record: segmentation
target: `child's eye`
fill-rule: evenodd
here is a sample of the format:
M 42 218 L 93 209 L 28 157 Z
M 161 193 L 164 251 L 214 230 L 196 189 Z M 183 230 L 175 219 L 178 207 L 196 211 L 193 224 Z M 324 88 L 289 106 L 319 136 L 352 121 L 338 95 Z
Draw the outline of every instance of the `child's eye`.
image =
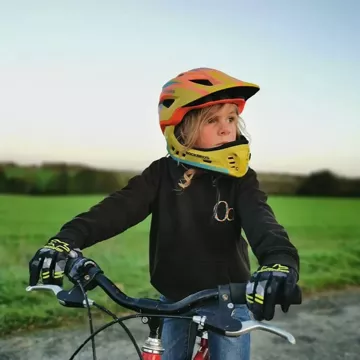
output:
M 235 121 L 235 117 L 229 117 L 229 121 L 231 122 Z
M 217 120 L 215 118 L 211 118 L 206 122 L 209 124 L 211 124 L 215 122 Z

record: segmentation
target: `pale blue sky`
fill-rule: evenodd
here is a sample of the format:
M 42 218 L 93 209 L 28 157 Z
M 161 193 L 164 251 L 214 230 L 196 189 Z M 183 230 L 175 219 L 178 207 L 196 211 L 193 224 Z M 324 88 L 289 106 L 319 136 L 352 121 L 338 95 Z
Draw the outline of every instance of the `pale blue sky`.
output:
M 217 68 L 243 80 L 258 83 L 261 91 L 249 101 L 243 115 L 252 139 L 252 166 L 259 171 L 281 171 L 303 173 L 325 168 L 350 176 L 360 175 L 360 0 L 306 0 L 302 1 L 280 0 L 212 0 L 174 1 L 146 0 L 129 2 L 120 0 L 84 1 L 36 1 L 0 0 L 0 160 L 10 160 L 22 163 L 39 163 L 43 161 L 67 161 L 109 168 L 144 168 L 152 161 L 166 154 L 165 143 L 158 124 L 157 113 L 158 97 L 162 84 L 179 73 L 192 68 L 205 66 Z

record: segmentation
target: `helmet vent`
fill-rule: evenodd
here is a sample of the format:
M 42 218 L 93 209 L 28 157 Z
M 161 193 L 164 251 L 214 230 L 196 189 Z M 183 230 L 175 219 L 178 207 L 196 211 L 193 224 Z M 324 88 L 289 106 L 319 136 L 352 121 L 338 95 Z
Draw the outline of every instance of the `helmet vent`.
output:
M 209 86 L 213 86 L 213 84 L 207 79 L 191 79 L 193 80 L 188 80 L 194 83 L 196 83 L 202 85 Z
M 236 163 L 234 158 L 233 156 L 229 156 L 228 159 L 229 163 L 231 168 L 235 168 Z
M 167 108 L 168 108 L 174 103 L 175 99 L 165 99 L 162 101 L 162 105 L 166 107 Z

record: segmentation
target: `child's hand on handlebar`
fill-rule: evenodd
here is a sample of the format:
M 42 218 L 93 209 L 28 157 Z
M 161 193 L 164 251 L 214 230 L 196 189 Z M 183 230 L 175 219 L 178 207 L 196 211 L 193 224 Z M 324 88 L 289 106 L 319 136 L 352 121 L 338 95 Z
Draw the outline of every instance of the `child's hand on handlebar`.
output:
M 272 265 L 259 267 L 257 271 L 252 275 L 246 289 L 246 297 L 248 308 L 253 314 L 256 320 L 272 320 L 275 312 L 275 307 L 279 298 L 283 299 L 281 305 L 282 311 L 287 312 L 291 304 L 291 299 L 298 280 L 298 274 L 296 270 L 290 267 L 278 264 L 274 264 Z
M 67 259 L 70 257 L 74 258 L 82 254 L 80 251 L 72 249 L 70 245 L 64 241 L 57 239 L 52 239 L 43 247 L 38 250 L 30 261 L 29 264 L 29 271 L 30 275 L 29 280 L 29 285 L 33 286 L 37 284 L 40 279 L 43 284 L 50 284 L 62 286 L 63 282 L 64 270 Z

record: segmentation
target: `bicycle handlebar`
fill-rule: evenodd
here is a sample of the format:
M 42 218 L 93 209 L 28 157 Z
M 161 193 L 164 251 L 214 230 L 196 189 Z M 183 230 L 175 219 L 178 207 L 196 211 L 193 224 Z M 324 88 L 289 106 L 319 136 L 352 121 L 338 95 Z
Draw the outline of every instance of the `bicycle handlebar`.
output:
M 256 329 L 263 330 L 276 334 L 287 339 L 290 343 L 295 344 L 295 339 L 291 334 L 274 326 L 255 321 L 248 321 L 240 322 L 230 316 L 235 304 L 246 304 L 246 283 L 233 283 L 226 285 L 221 285 L 214 289 L 203 290 L 190 295 L 179 301 L 171 303 L 165 303 L 158 300 L 143 298 L 136 298 L 130 297 L 121 291 L 103 272 L 92 260 L 87 262 L 80 279 L 85 290 L 100 286 L 109 297 L 117 304 L 131 310 L 149 315 L 163 315 L 184 314 L 193 310 L 201 303 L 212 300 L 218 300 L 219 308 L 219 313 L 205 318 L 201 316 L 192 316 L 193 321 L 211 330 L 226 336 L 238 336 Z M 60 304 L 69 307 L 87 307 L 83 293 L 79 285 L 75 284 L 68 292 L 57 285 L 45 285 L 27 286 L 26 291 L 39 290 L 50 290 L 54 292 Z M 302 303 L 300 287 L 296 286 L 291 303 L 295 305 Z M 282 304 L 283 300 L 280 298 L 276 300 L 276 304 Z M 88 299 L 89 305 L 93 305 L 93 301 Z M 75 259 L 70 261 L 74 264 L 77 260 Z
M 218 291 L 215 289 L 204 290 L 191 295 L 179 301 L 172 303 L 165 303 L 158 300 L 143 298 L 132 298 L 125 294 L 108 278 L 103 274 L 99 273 L 94 275 L 94 280 L 114 302 L 128 309 L 136 311 L 141 313 L 145 312 L 149 314 L 162 314 L 166 315 L 177 314 L 182 314 L 196 306 L 199 302 L 214 299 L 218 296 Z M 93 268 L 89 270 L 89 275 L 93 273 L 97 269 Z
M 88 271 L 89 274 L 111 299 L 118 304 L 128 309 L 140 312 L 154 313 L 155 314 L 159 313 L 168 315 L 177 313 L 180 314 L 185 312 L 195 307 L 200 302 L 217 299 L 221 290 L 218 288 L 203 290 L 190 295 L 179 301 L 172 303 L 164 303 L 156 300 L 141 298 L 133 298 L 126 295 L 108 278 L 103 274 L 98 272 L 97 267 L 91 267 Z M 223 292 L 228 292 L 226 300 L 235 304 L 246 304 L 246 283 L 232 283 L 223 287 Z M 295 290 L 291 304 L 301 304 L 301 293 L 298 286 Z M 276 302 L 278 304 L 282 304 L 283 302 L 282 298 L 278 298 Z
M 239 304 L 246 304 L 246 283 L 233 283 L 226 285 L 218 286 L 218 288 L 202 290 L 186 297 L 179 301 L 171 303 L 165 303 L 158 300 L 143 298 L 134 298 L 127 295 L 120 290 L 103 272 L 93 261 L 82 258 L 85 260 L 73 259 L 69 260 L 68 268 L 72 268 L 77 263 L 82 270 L 81 279 L 85 281 L 84 287 L 91 283 L 100 286 L 107 295 L 117 304 L 131 310 L 141 313 L 170 315 L 175 314 L 182 314 L 194 308 L 201 302 L 220 299 L 228 303 Z M 57 297 L 60 303 L 66 306 L 74 307 L 83 306 L 83 293 L 72 288 L 70 291 L 57 291 Z M 301 304 L 301 293 L 299 288 L 297 287 L 292 300 L 292 304 Z M 280 297 L 275 303 L 282 304 L 283 300 Z

